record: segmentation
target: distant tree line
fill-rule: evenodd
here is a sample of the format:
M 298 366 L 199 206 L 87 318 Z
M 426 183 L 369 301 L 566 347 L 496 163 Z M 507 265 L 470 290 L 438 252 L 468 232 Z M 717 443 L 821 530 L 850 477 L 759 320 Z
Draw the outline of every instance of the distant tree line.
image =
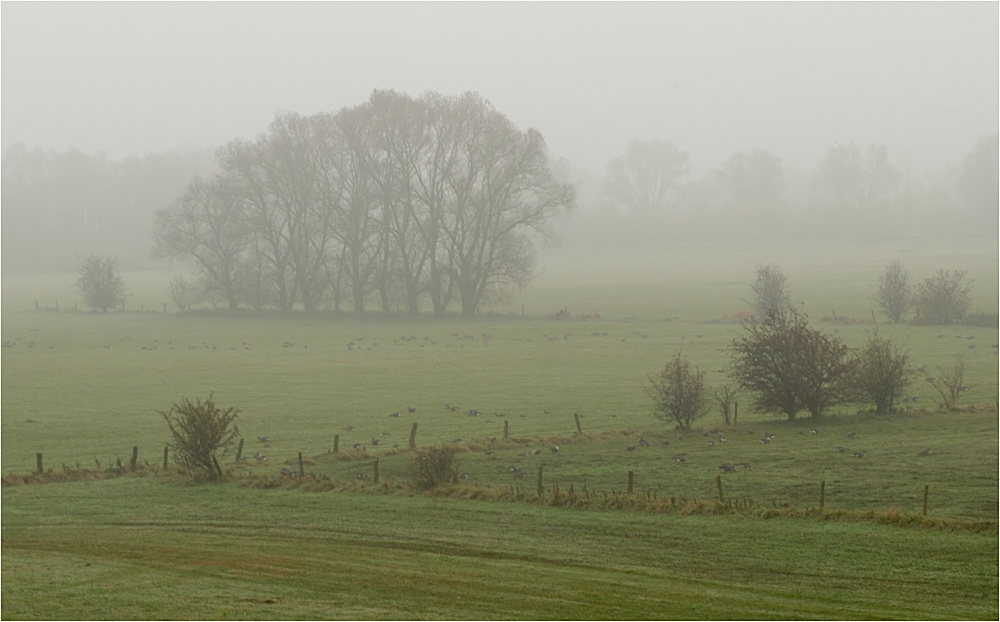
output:
M 563 175 L 577 182 L 581 203 L 599 207 L 588 215 L 590 221 L 566 224 L 579 243 L 618 243 L 629 247 L 695 240 L 747 244 L 766 236 L 818 237 L 825 241 L 880 241 L 924 235 L 935 238 L 981 237 L 997 229 L 1000 182 L 997 132 L 981 138 L 960 162 L 932 174 L 917 175 L 911 161 L 892 162 L 887 146 L 876 143 L 864 146 L 848 140 L 831 146 L 812 169 L 803 171 L 783 162 L 777 154 L 758 149 L 736 153 L 698 178 L 692 175 L 693 163 L 687 151 L 668 140 L 634 140 L 622 155 L 610 161 L 599 180 L 563 162 Z
M 29 148 L 19 143 L 4 150 L 2 161 L 2 262 L 4 272 L 68 272 L 74 270 L 82 258 L 95 253 L 120 257 L 124 270 L 148 269 L 156 265 L 149 253 L 149 235 L 155 210 L 170 203 L 196 175 L 210 174 L 215 168 L 210 151 L 174 151 L 129 158 L 119 161 L 109 159 L 104 154 L 86 155 L 74 149 L 64 152 Z
M 198 291 L 235 309 L 242 306 L 288 310 L 299 304 L 306 312 L 329 306 L 364 313 L 373 301 L 384 312 L 402 309 L 413 315 L 428 300 L 434 314 L 442 315 L 457 303 L 465 315 L 529 282 L 534 262 L 533 236 L 554 239 L 548 221 L 561 210 L 574 206 L 574 186 L 557 181 L 550 170 L 545 143 L 538 130 L 522 131 L 475 92 L 452 98 L 431 92 L 415 99 L 393 91 L 375 91 L 367 102 L 335 112 L 307 116 L 280 112 L 265 132 L 253 140 L 235 139 L 217 151 L 219 173 L 209 179 L 196 178 L 174 204 L 157 212 L 153 237 L 156 256 L 190 261 L 200 277 L 196 287 L 173 286 L 189 300 Z

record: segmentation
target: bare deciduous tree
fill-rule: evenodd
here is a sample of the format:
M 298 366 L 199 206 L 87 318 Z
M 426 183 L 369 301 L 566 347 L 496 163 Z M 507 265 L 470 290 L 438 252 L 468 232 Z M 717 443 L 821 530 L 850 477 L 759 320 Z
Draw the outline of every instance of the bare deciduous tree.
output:
M 748 302 L 755 317 L 759 320 L 763 320 L 774 315 L 779 315 L 791 308 L 791 303 L 786 290 L 786 283 L 787 277 L 779 267 L 770 264 L 765 266 L 757 266 L 756 271 L 756 279 L 750 284 L 751 290 L 751 298 Z
M 881 308 L 884 314 L 894 323 L 903 321 L 914 305 L 913 289 L 909 281 L 909 273 L 897 259 L 886 266 L 879 278 L 879 286 L 874 296 L 874 300 Z
M 691 168 L 689 155 L 669 141 L 645 141 L 633 140 L 630 145 L 626 154 L 612 161 L 608 166 L 604 189 L 606 194 L 637 210 L 650 210 L 666 208 L 675 202 L 683 180 Z
M 941 408 L 950 410 L 956 407 L 959 396 L 968 389 L 965 380 L 966 365 L 963 356 L 960 354 L 955 356 L 955 362 L 951 367 L 945 368 L 937 366 L 937 376 L 933 377 L 928 376 L 926 380 L 942 398 Z
M 738 392 L 735 388 L 728 384 L 715 389 L 712 394 L 712 399 L 718 406 L 724 422 L 727 426 L 736 424 L 736 420 L 738 415 L 734 406 Z
M 231 310 L 237 309 L 244 285 L 252 266 L 252 258 L 248 251 L 251 230 L 238 190 L 230 180 L 220 175 L 208 181 L 197 178 L 191 182 L 186 192 L 172 206 L 158 211 L 153 235 L 154 243 L 154 255 L 161 257 L 180 258 L 192 263 L 202 278 L 202 290 L 211 296 L 223 299 Z

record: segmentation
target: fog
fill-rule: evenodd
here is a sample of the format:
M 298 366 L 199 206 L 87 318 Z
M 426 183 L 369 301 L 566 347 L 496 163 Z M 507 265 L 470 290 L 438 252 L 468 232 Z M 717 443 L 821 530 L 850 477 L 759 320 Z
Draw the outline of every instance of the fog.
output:
M 6 163 L 12 146 L 61 153 L 73 150 L 114 163 L 168 152 L 190 161 L 173 165 L 155 193 L 145 187 L 130 194 L 144 216 L 133 218 L 135 240 L 148 240 L 152 213 L 181 191 L 191 175 L 211 171 L 210 152 L 233 138 L 258 136 L 280 110 L 309 115 L 363 103 L 375 89 L 394 89 L 415 97 L 432 90 L 451 96 L 475 90 L 519 127 L 539 129 L 562 176 L 578 185 L 576 221 L 557 224 L 562 236 L 586 235 L 588 214 L 600 219 L 622 211 L 600 193 L 606 166 L 634 141 L 670 141 L 690 156 L 689 185 L 708 178 L 734 154 L 760 151 L 775 155 L 786 174 L 790 208 L 806 210 L 805 188 L 826 154 L 840 145 L 884 145 L 889 162 L 912 187 L 953 189 L 967 155 L 999 126 L 998 3 L 224 3 L 4 3 L 0 11 L 2 142 Z M 11 215 L 13 195 L 4 192 L 4 246 L 25 238 Z M 114 246 L 98 250 L 144 262 L 137 248 Z M 26 268 L 13 251 L 4 253 L 5 267 Z M 997 221 L 994 209 L 982 219 L 988 227 Z M 41 269 L 67 268 L 63 259 Z

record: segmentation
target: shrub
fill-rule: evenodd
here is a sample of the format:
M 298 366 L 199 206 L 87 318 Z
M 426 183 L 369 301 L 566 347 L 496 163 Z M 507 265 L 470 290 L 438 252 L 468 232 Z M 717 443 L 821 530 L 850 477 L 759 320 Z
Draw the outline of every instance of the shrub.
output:
M 879 279 L 879 286 L 874 296 L 874 301 L 881 307 L 882 311 L 892 322 L 897 323 L 903 321 L 914 305 L 913 289 L 909 282 L 908 272 L 898 260 L 888 264 Z
M 856 399 L 874 403 L 877 414 L 887 414 L 893 411 L 895 400 L 900 397 L 912 381 L 913 371 L 909 364 L 909 354 L 901 349 L 891 338 L 880 337 L 876 332 L 854 357 L 851 373 L 851 385 Z
M 817 418 L 830 406 L 847 401 L 849 397 L 848 373 L 852 363 L 846 360 L 847 348 L 839 339 L 829 337 L 808 326 L 808 317 L 790 309 L 763 320 L 752 319 L 744 324 L 744 334 L 733 340 L 730 349 L 733 362 L 731 374 L 739 388 L 754 394 L 754 406 L 757 411 L 785 413 L 791 421 L 800 410 L 808 410 L 813 418 Z
M 667 363 L 662 371 L 649 375 L 649 383 L 646 387 L 646 392 L 654 403 L 654 418 L 677 423 L 682 429 L 690 429 L 692 422 L 706 413 L 708 396 L 705 381 L 706 373 L 696 369 L 692 370 L 690 362 L 681 353 L 677 353 L 673 359 Z
M 952 272 L 939 269 L 937 274 L 924 280 L 916 289 L 915 304 L 918 320 L 928 324 L 951 324 L 961 322 L 972 308 L 971 290 L 973 285 L 967 278 L 967 271 L 959 270 Z
M 411 461 L 408 472 L 415 486 L 422 490 L 432 489 L 451 480 L 454 474 L 455 462 L 454 458 L 456 450 L 450 447 L 436 447 L 419 450 Z
M 206 475 L 210 480 L 221 479 L 222 473 L 217 460 L 227 455 L 240 432 L 234 422 L 238 417 L 239 409 L 232 407 L 224 410 L 216 406 L 211 396 L 203 402 L 198 397 L 194 403 L 185 398 L 179 403 L 175 403 L 169 411 L 158 411 L 169 427 L 173 440 L 169 445 L 173 454 L 174 461 L 192 474 Z
M 107 311 L 124 306 L 126 294 L 125 283 L 118 270 L 118 263 L 116 259 L 98 255 L 91 255 L 82 261 L 79 270 L 79 277 L 77 283 L 78 291 L 83 298 L 85 304 L 95 310 Z
M 751 306 L 755 317 L 760 320 L 783 313 L 792 306 L 786 290 L 786 276 L 778 266 L 768 265 L 756 267 L 756 279 L 751 285 L 751 298 L 748 302 Z
M 939 376 L 933 377 L 927 377 L 927 381 L 938 393 L 942 400 L 940 406 L 947 410 L 955 409 L 959 396 L 969 389 L 965 384 L 965 373 L 966 369 L 964 358 L 958 354 L 952 367 L 946 368 L 937 367 Z
M 735 425 L 738 414 L 734 406 L 738 391 L 727 384 L 714 390 L 712 394 L 712 399 L 719 408 L 725 425 Z

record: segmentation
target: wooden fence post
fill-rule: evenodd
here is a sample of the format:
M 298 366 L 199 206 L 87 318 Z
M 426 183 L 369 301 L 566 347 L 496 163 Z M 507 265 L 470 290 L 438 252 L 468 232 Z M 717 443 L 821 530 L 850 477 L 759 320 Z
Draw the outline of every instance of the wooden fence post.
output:
M 415 440 L 418 424 L 417 422 L 414 422 L 411 428 L 409 440 L 409 448 L 414 449 L 416 448 Z
M 235 462 L 238 463 L 241 461 L 242 456 L 242 452 L 244 444 L 244 440 L 241 436 L 238 446 Z
M 724 502 L 724 498 L 722 485 L 721 480 L 721 475 L 717 475 L 716 480 L 719 497 L 720 502 Z
M 503 438 L 506 443 L 509 439 L 509 421 L 505 419 L 504 422 L 504 427 Z
M 304 469 L 303 456 L 302 451 L 298 452 L 299 474 L 300 479 L 304 477 Z M 376 469 L 376 482 L 377 480 L 377 467 Z
M 37 472 L 42 475 L 43 471 L 43 456 L 41 452 L 37 452 L 36 455 L 36 460 Z
M 223 472 L 216 457 L 212 456 L 214 457 L 212 459 L 220 480 L 223 478 Z
M 576 427 L 577 429 L 577 433 L 582 436 L 582 429 L 579 415 L 578 413 L 574 413 Z
M 925 485 L 924 489 L 923 500 L 922 513 L 925 518 L 927 515 L 928 493 L 929 486 Z
M 130 461 L 130 470 L 135 471 L 137 467 L 138 447 L 133 445 L 131 460 Z
M 168 467 L 168 460 L 169 446 L 165 444 L 163 455 L 163 468 L 165 471 Z M 242 439 L 241 441 L 241 447 L 242 445 Z
M 376 457 L 374 463 L 374 478 L 373 480 L 375 484 L 379 484 L 379 458 Z
M 165 301 L 163 304 L 163 313 L 166 314 L 167 312 L 167 304 Z
M 820 509 L 823 510 L 825 506 L 825 480 L 822 479 L 820 489 Z
M 632 495 L 633 489 L 633 470 L 630 469 L 628 472 L 628 477 L 627 492 Z
M 736 424 L 738 416 L 738 401 L 734 401 L 734 408 L 733 423 Z
M 543 468 L 540 464 L 538 471 L 537 493 L 540 497 L 543 493 Z
M 339 435 L 335 433 L 333 451 L 334 453 L 338 453 L 339 449 Z

